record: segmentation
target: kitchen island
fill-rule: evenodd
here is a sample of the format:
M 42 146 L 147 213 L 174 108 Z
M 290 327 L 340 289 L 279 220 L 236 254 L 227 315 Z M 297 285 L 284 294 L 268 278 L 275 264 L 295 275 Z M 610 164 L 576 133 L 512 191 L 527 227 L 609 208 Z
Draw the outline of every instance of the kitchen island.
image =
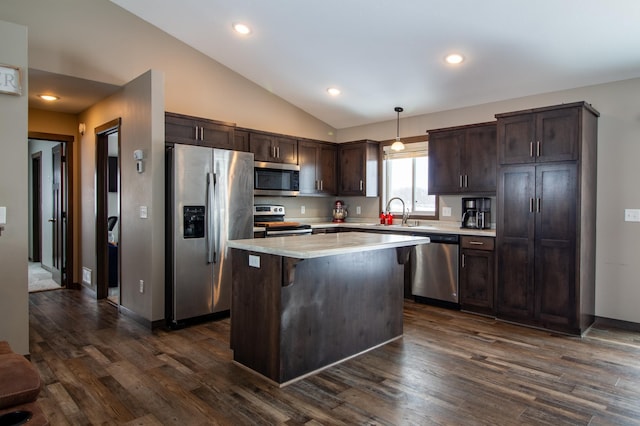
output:
M 427 237 L 352 232 L 298 237 L 280 237 L 230 241 L 233 276 L 231 320 L 231 348 L 234 352 L 234 362 L 253 371 L 282 386 L 401 337 L 402 329 L 404 265 L 413 246 L 430 242 Z

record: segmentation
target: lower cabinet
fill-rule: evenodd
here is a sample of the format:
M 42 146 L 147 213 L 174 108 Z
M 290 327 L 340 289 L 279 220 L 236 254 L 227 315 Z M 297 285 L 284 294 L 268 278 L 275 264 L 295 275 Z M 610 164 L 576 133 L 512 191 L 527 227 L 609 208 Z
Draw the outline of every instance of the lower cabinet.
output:
M 466 311 L 493 316 L 495 315 L 495 237 L 461 236 L 459 288 L 461 309 Z

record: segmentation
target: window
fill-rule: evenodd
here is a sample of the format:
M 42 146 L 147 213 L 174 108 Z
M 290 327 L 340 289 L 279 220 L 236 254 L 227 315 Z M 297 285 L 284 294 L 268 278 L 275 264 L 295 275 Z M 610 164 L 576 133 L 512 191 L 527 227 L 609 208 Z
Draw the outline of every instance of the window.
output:
M 394 197 L 400 197 L 404 202 L 412 218 L 437 219 L 437 196 L 428 194 L 428 142 L 419 142 L 415 143 L 405 143 L 404 151 L 392 151 L 389 146 L 383 147 L 383 179 L 382 210 L 386 207 L 388 200 Z M 396 215 L 402 215 L 402 203 L 394 199 L 389 207 L 390 211 Z

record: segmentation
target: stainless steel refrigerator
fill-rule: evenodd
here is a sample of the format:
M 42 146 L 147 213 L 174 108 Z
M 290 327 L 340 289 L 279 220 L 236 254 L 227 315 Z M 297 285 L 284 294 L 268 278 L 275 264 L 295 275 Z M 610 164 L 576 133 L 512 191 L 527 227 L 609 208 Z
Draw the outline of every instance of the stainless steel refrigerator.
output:
M 253 175 L 254 159 L 252 153 L 232 151 L 196 146 L 175 144 L 166 148 L 167 172 L 167 275 L 168 279 L 166 312 L 170 313 L 170 325 L 177 325 L 188 319 L 228 311 L 231 304 L 231 264 L 228 254 L 227 240 L 253 238 Z

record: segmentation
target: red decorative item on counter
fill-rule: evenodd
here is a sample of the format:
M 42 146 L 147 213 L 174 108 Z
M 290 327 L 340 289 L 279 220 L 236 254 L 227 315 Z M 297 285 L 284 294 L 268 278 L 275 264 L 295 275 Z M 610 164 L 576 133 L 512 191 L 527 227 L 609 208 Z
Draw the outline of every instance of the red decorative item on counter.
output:
M 386 223 L 386 216 L 384 212 L 381 212 L 379 218 L 380 220 L 380 224 L 385 225 Z
M 390 211 L 386 216 L 386 225 L 392 225 L 393 223 L 393 215 Z

